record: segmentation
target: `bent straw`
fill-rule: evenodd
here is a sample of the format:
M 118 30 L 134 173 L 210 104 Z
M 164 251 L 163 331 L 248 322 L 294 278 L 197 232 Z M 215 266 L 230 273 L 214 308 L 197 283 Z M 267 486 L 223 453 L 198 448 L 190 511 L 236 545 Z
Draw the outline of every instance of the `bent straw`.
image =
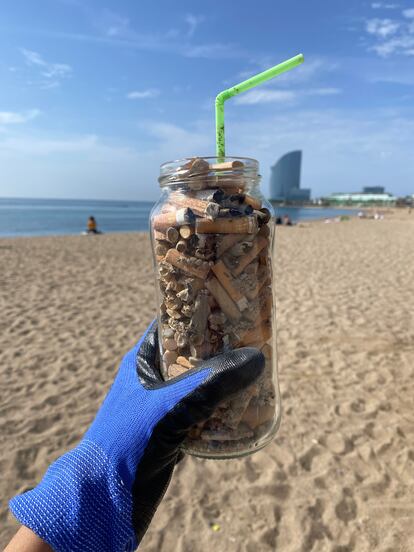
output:
M 228 89 L 223 91 L 218 94 L 215 101 L 216 115 L 216 153 L 217 157 L 225 157 L 224 109 L 224 102 L 230 98 L 240 93 L 248 90 L 278 75 L 295 67 L 304 62 L 304 57 L 302 53 L 279 64 L 244 81 Z

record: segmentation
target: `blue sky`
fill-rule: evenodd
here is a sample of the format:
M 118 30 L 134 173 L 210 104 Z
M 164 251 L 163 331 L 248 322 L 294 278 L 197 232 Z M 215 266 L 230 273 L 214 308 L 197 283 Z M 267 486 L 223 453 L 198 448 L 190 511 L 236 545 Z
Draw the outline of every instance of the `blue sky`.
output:
M 214 97 L 219 91 L 302 51 L 306 61 L 301 67 L 226 103 L 226 136 L 227 154 L 254 157 L 260 160 L 264 193 L 268 192 L 269 168 L 286 150 L 303 148 L 302 187 L 311 187 L 314 196 L 340 191 L 358 190 L 365 185 L 382 185 L 395 194 L 414 193 L 414 2 L 399 1 L 327 0 L 186 1 L 78 0 L 3 0 L 0 23 L 0 196 L 135 199 L 155 199 L 159 193 L 157 181 L 160 162 L 191 155 L 214 155 Z

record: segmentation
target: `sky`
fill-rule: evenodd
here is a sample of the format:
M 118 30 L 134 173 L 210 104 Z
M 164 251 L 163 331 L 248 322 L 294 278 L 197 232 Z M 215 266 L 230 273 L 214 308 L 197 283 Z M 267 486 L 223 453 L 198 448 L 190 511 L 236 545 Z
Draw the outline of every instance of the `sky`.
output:
M 311 188 L 313 198 L 339 191 L 358 191 L 364 186 L 381 185 L 396 195 L 414 194 L 414 1 L 314 0 L 198 1 L 134 0 L 3 0 L 0 21 L 0 197 L 79 198 L 154 200 L 160 194 L 157 181 L 160 163 L 181 157 L 215 155 L 214 98 L 218 92 L 301 52 L 305 57 L 305 64 L 257 88 L 226 102 L 226 151 L 229 155 L 253 157 L 260 161 L 263 192 L 268 195 L 270 168 L 282 154 L 293 149 L 303 149 L 302 187 Z

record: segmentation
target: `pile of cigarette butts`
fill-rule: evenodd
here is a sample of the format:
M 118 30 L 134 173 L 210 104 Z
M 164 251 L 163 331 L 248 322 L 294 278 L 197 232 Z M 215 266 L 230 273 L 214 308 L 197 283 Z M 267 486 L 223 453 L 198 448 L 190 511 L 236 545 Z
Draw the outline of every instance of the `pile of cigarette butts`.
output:
M 207 423 L 192 430 L 191 439 L 197 441 L 197 448 L 217 451 L 244 449 L 268 433 L 275 415 L 275 393 L 272 363 L 272 283 L 270 211 L 262 207 L 261 199 L 248 194 L 248 185 L 241 160 L 211 164 L 200 158 L 195 158 L 175 172 L 169 183 L 169 192 L 151 222 L 154 253 L 159 290 L 160 342 L 162 357 L 161 368 L 164 379 L 173 378 L 198 365 L 204 360 L 226 351 L 243 346 L 253 346 L 261 349 L 266 359 L 266 369 L 258 382 L 219 406 L 214 415 Z

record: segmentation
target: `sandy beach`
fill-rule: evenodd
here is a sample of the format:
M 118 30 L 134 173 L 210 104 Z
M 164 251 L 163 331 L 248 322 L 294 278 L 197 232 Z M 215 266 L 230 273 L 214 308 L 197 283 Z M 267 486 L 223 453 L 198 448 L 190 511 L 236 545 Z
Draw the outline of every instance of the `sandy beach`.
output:
M 140 549 L 146 552 L 195 552 L 213 549 L 217 552 L 410 552 L 414 547 L 414 216 L 403 213 L 380 220 L 357 220 L 328 224 L 320 222 L 277 230 L 276 273 L 279 369 L 283 409 L 282 425 L 274 442 L 262 452 L 239 460 L 211 461 L 187 457 L 178 465 L 172 482 Z M 123 354 L 134 344 L 155 314 L 154 286 L 148 236 L 144 234 L 116 234 L 96 236 L 0 239 L 0 372 L 1 376 L 0 433 L 1 513 L 0 545 L 5 545 L 18 525 L 7 509 L 8 498 L 37 484 L 50 462 L 77 443 L 91 422 L 112 381 Z

